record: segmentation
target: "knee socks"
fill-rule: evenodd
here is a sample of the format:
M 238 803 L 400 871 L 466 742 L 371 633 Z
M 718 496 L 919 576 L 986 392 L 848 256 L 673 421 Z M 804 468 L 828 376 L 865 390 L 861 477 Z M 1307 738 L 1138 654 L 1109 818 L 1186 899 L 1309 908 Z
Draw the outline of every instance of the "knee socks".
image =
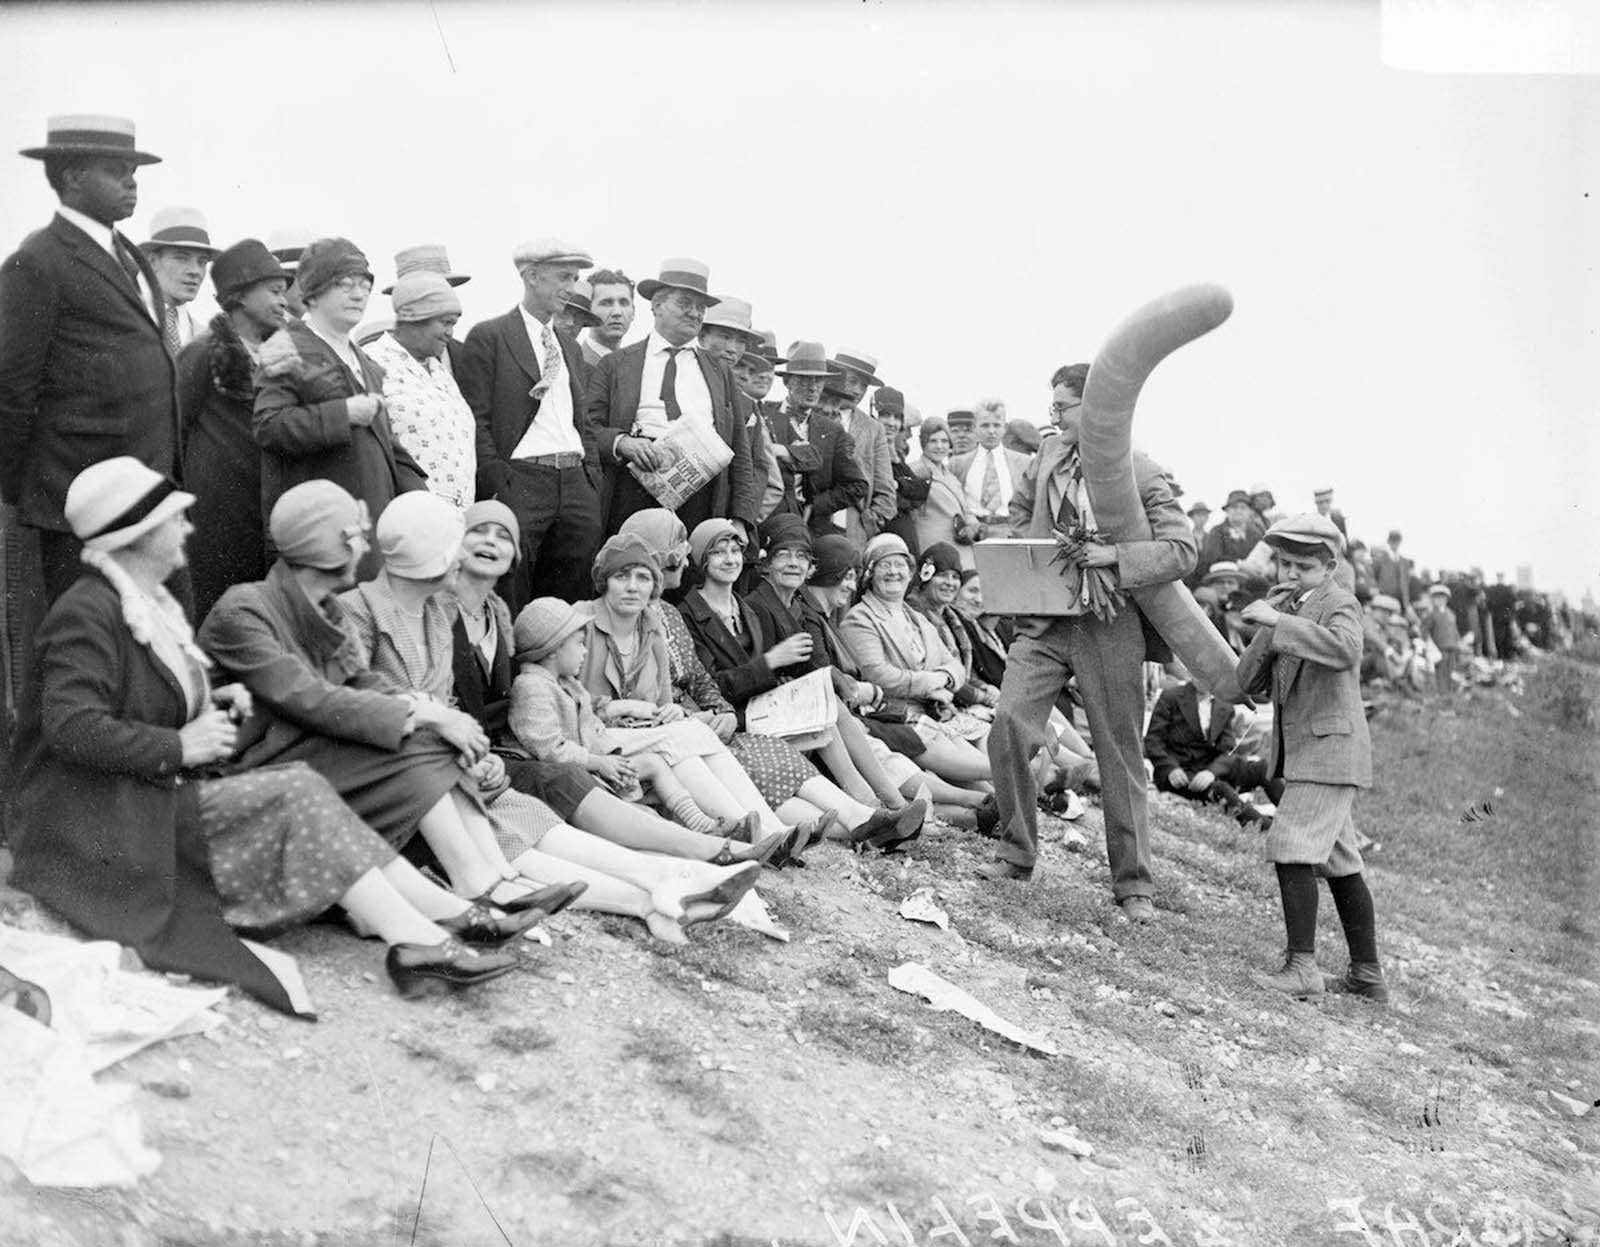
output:
M 1318 904 L 1318 895 L 1315 869 L 1311 864 L 1295 863 L 1277 863 L 1276 868 L 1280 889 L 1286 929 L 1287 947 L 1290 952 L 1310 953 L 1315 951 L 1315 933 Z
M 661 795 L 674 819 L 689 830 L 704 833 L 711 833 L 717 825 L 715 821 L 702 811 L 688 791 L 684 789 L 674 796 Z
M 1327 880 L 1343 927 L 1352 962 L 1376 963 L 1378 959 L 1376 940 L 1374 905 L 1363 874 L 1357 873 Z

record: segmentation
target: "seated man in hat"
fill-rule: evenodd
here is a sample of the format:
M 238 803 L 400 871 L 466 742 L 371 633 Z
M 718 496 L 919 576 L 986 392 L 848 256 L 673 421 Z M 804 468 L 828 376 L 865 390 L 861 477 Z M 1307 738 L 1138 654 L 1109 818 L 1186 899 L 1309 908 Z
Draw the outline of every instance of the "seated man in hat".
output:
M 1220 561 L 1244 562 L 1263 539 L 1265 531 L 1251 504 L 1250 495 L 1243 490 L 1236 489 L 1230 492 L 1224 505 L 1225 522 L 1206 532 L 1194 572 L 1195 578 L 1202 578 L 1212 565 Z
M 605 532 L 614 534 L 631 514 L 662 505 L 638 478 L 670 469 L 678 458 L 670 446 L 678 420 L 693 422 L 698 433 L 715 435 L 729 453 L 728 463 L 673 508 L 689 529 L 713 515 L 731 519 L 753 538 L 762 488 L 752 471 L 738 389 L 728 365 L 694 345 L 708 310 L 720 300 L 709 292 L 709 269 L 697 260 L 681 257 L 664 260 L 658 277 L 639 282 L 638 293 L 649 300 L 654 325 L 647 338 L 604 357 L 594 371 L 585 403 L 604 469 Z
M 169 349 L 175 355 L 197 335 L 194 320 L 187 307 L 199 294 L 209 263 L 222 250 L 211 244 L 204 216 L 194 208 L 169 206 L 152 216 L 150 237 L 141 245 L 155 272 L 166 301 L 164 331 Z
M 861 401 L 869 389 L 883 384 L 876 374 L 877 362 L 874 357 L 856 350 L 839 350 L 829 362 L 840 372 L 836 379 L 828 383 L 830 388 L 836 386 L 844 401 L 838 414 L 842 426 L 853 442 L 855 461 L 869 484 L 869 499 L 846 516 L 846 534 L 861 547 L 895 518 L 897 511 L 895 478 L 886 435 L 881 426 L 861 409 Z
M 547 238 L 521 244 L 511 256 L 524 287 L 521 302 L 507 313 L 476 324 L 468 334 L 457 380 L 477 423 L 477 494 L 509 505 L 521 528 L 522 556 L 504 593 L 513 614 L 534 597 L 548 594 L 578 601 L 588 596 L 588 569 L 603 539 L 600 455 L 584 406 L 589 369 L 575 340 L 555 327 L 564 296 L 593 262 L 587 253 L 558 239 Z
M 871 486 L 854 458 L 852 441 L 837 419 L 822 409 L 823 393 L 828 380 L 836 375 L 821 342 L 801 341 L 791 344 L 788 355 L 777 375 L 784 379 L 786 398 L 783 407 L 770 415 L 773 444 L 784 476 L 786 497 L 782 510 L 806 516 L 812 533 L 844 535 L 846 514 L 866 501 Z
M 43 162 L 45 177 L 60 203 L 52 222 L 30 235 L 0 268 L 0 498 L 17 509 L 21 525 L 37 530 L 45 601 L 52 601 L 78 577 L 80 547 L 62 511 L 68 484 L 85 466 L 100 460 L 128 454 L 167 476 L 177 474 L 178 428 L 174 362 L 165 340 L 166 300 L 150 261 L 114 226 L 136 210 L 136 168 L 160 159 L 136 149 L 133 122 L 103 115 L 51 117 L 46 145 L 21 153 Z

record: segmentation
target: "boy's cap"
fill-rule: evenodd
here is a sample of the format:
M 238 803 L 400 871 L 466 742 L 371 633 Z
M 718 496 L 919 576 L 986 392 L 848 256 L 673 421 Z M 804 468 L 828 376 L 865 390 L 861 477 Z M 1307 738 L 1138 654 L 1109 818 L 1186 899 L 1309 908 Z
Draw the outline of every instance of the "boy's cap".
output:
M 1401 606 L 1397 599 L 1387 594 L 1375 594 L 1371 600 L 1370 604 L 1372 608 L 1386 610 L 1393 614 L 1401 614 Z
M 1343 546 L 1343 538 L 1337 527 L 1328 519 L 1315 513 L 1307 513 L 1279 520 L 1269 528 L 1264 538 L 1267 543 L 1276 547 L 1285 542 L 1303 545 L 1324 545 L 1335 558 Z

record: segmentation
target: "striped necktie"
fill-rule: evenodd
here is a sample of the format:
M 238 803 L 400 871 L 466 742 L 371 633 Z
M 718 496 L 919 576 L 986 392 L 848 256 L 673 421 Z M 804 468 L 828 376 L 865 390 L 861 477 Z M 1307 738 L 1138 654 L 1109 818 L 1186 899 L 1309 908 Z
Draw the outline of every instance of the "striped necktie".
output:
M 169 304 L 165 309 L 165 323 L 164 336 L 169 350 L 175 356 L 180 350 L 182 345 L 179 324 L 179 314 L 176 306 Z

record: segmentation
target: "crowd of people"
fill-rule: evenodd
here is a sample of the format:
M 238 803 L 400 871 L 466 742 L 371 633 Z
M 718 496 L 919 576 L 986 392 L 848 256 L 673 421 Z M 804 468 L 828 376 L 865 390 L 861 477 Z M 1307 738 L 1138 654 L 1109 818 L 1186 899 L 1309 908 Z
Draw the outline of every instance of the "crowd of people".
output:
M 1376 551 L 1350 540 L 1328 490 L 1306 516 L 1284 516 L 1267 488 L 1233 492 L 1216 527 L 1151 459 L 1133 460 L 1152 538 L 1114 544 L 1097 533 L 1076 447 L 1089 365 L 1051 375 L 1049 425 L 1010 418 L 998 398 L 926 416 L 880 378 L 875 357 L 802 338 L 785 347 L 694 258 L 672 258 L 639 283 L 558 237 L 517 245 L 518 305 L 461 333 L 460 284 L 442 244 L 419 244 L 396 255 L 389 314 L 374 318 L 375 265 L 352 240 L 281 232 L 217 247 L 196 210 L 164 210 L 137 246 L 115 228 L 135 210 L 137 168 L 153 161 L 121 118 L 55 117 L 38 158 L 60 209 L 0 267 L 0 488 L 9 512 L 11 688 L 19 695 L 6 816 L 14 879 L 89 933 L 133 945 L 150 965 L 236 983 L 282 1010 L 308 1010 L 292 973 L 236 935 L 270 935 L 338 907 L 356 932 L 384 940 L 388 973 L 404 994 L 489 980 L 514 968 L 516 940 L 566 906 L 632 916 L 665 942 L 739 912 L 761 871 L 800 866 L 817 844 L 891 853 L 918 836 L 930 815 L 997 841 L 984 879 L 1030 879 L 1038 856 L 1038 812 L 1070 792 L 1100 794 L 1115 903 L 1136 923 L 1154 918 L 1146 789 L 1212 801 L 1273 836 L 1293 954 L 1300 958 L 1324 863 L 1352 946 L 1348 991 L 1384 996 L 1348 797 L 1371 780 L 1345 686 L 1327 677 L 1347 753 L 1297 774 L 1301 750 L 1329 750 L 1191 682 L 1136 609 L 1021 620 L 987 613 L 973 549 L 986 536 L 1072 534 L 1066 574 L 1122 592 L 1184 578 L 1271 705 L 1309 694 L 1272 685 L 1280 651 L 1342 671 L 1349 613 L 1320 572 L 1362 600 L 1360 676 L 1449 695 L 1470 664 L 1558 640 L 1570 617 L 1470 577 L 1415 574 L 1396 533 Z M 750 731 L 751 706 L 786 682 L 818 673 L 834 694 L 821 729 L 779 736 Z M 1269 985 L 1314 995 L 1306 963 L 1293 960 Z M 187 312 L 208 275 L 220 312 L 201 326 Z

